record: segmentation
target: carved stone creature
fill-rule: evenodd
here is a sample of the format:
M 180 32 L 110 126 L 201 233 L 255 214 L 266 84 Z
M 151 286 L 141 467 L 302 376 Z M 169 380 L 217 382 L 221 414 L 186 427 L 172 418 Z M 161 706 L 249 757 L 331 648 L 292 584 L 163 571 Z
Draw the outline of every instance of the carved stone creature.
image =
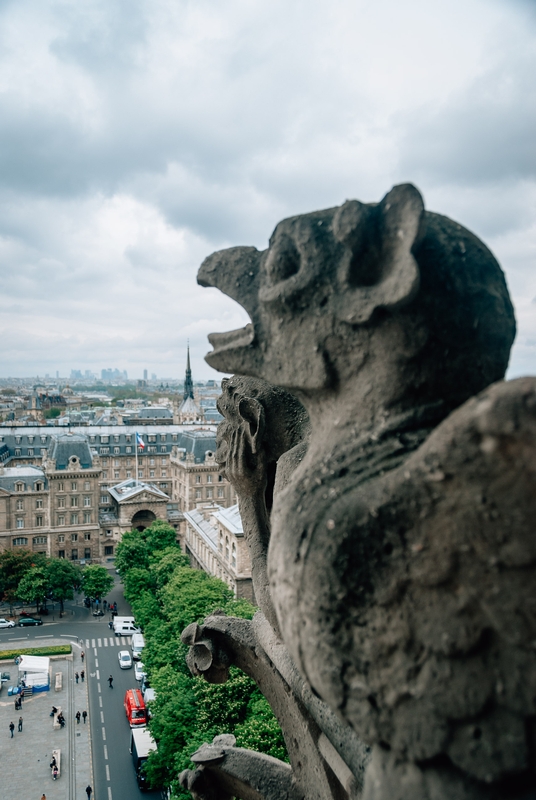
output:
M 374 750 L 365 778 L 364 800 L 399 800 L 531 797 L 536 789 L 536 534 L 536 379 L 497 383 L 504 375 L 516 326 L 503 275 L 491 253 L 474 235 L 447 218 L 424 211 L 421 196 L 412 185 L 395 186 L 378 205 L 347 201 L 343 206 L 285 220 L 276 227 L 267 251 L 237 247 L 211 255 L 202 265 L 198 279 L 202 285 L 216 286 L 245 306 L 253 323 L 240 331 L 209 336 L 214 348 L 206 360 L 220 370 L 258 377 L 292 391 L 308 410 L 312 428 L 309 449 L 284 488 L 274 493 L 268 561 L 271 595 L 284 643 L 309 686 Z

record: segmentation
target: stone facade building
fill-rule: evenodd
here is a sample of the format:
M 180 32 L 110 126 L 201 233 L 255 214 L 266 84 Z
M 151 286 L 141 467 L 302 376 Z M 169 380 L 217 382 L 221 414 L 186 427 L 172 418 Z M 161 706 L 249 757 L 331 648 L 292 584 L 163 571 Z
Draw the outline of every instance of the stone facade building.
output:
M 199 508 L 185 512 L 186 532 L 184 551 L 189 556 L 192 565 L 224 581 L 238 598 L 243 598 L 255 604 L 251 573 L 251 563 L 249 551 L 244 536 L 238 505 L 227 508 L 216 507 L 211 513 L 203 513 Z

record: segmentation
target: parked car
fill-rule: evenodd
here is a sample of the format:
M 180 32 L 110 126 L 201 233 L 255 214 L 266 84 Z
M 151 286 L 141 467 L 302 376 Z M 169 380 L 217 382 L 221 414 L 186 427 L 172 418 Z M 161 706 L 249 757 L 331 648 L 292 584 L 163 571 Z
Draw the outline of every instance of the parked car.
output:
M 93 616 L 96 617 L 100 617 L 104 616 L 104 611 L 100 610 L 97 610 L 93 611 Z
M 141 681 L 143 677 L 144 677 L 146 673 L 145 672 L 143 663 L 140 661 L 136 661 L 134 664 L 134 671 L 135 679 L 139 681 Z
M 10 628 L 15 627 L 15 622 L 11 620 L 7 620 L 4 618 L 0 618 L 0 628 Z
M 118 654 L 119 665 L 121 669 L 125 669 L 132 668 L 132 663 L 133 665 L 131 654 L 127 651 L 120 651 Z
M 34 626 L 42 625 L 43 621 L 38 618 L 27 617 L 20 619 L 18 623 L 19 627 Z

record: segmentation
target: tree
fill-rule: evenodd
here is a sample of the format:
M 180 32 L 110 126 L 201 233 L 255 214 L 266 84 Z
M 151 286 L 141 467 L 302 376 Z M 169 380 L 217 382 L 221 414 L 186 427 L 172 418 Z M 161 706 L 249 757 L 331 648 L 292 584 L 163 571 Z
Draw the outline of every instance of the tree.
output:
M 189 567 L 189 560 L 187 556 L 183 554 L 178 546 L 176 545 L 158 551 L 157 556 L 152 556 L 150 569 L 155 579 L 157 589 L 163 588 L 170 579 L 174 571 L 178 567 Z
M 91 565 L 84 568 L 82 582 L 82 587 L 86 595 L 91 598 L 99 598 L 105 596 L 108 592 L 113 587 L 114 581 L 108 572 L 107 569 L 99 565 Z
M 148 549 L 151 554 L 171 546 L 179 547 L 176 542 L 177 534 L 174 528 L 166 522 L 162 520 L 156 520 L 141 533 L 146 542 Z
M 122 538 L 116 549 L 115 565 L 122 577 L 123 578 L 130 569 L 136 567 L 148 569 L 149 565 L 149 551 L 145 540 L 140 531 L 134 530 L 126 532 Z
M 48 594 L 51 598 L 60 602 L 60 611 L 63 612 L 64 608 L 64 601 L 73 599 L 75 587 L 79 586 L 82 582 L 82 571 L 78 565 L 64 559 L 49 559 L 46 569 L 46 577 L 48 584 Z
M 0 596 L 10 603 L 11 613 L 13 613 L 12 605 L 14 601 L 18 596 L 17 591 L 18 586 L 23 576 L 34 566 L 44 565 L 46 562 L 46 557 L 40 554 L 33 553 L 28 550 L 8 550 L 0 554 Z
M 47 591 L 47 586 L 46 567 L 36 566 L 27 571 L 20 581 L 16 591 L 18 596 L 24 603 L 36 603 L 36 611 L 38 611 L 40 603 L 44 601 Z

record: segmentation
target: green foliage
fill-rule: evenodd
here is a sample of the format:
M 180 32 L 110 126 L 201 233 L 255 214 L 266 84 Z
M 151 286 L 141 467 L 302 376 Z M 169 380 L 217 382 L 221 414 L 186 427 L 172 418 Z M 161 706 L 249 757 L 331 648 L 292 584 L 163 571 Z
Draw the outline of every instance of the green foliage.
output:
M 98 598 L 103 597 L 113 588 L 114 580 L 106 568 L 99 565 L 89 565 L 83 569 L 82 589 L 89 598 Z
M 164 521 L 157 519 L 148 527 L 142 533 L 147 545 L 148 549 L 151 554 L 157 551 L 163 550 L 169 547 L 176 546 L 176 540 L 177 534 L 174 528 Z
M 221 608 L 233 598 L 232 592 L 223 581 L 212 577 L 200 570 L 196 570 L 189 567 L 178 567 L 173 573 L 171 578 L 160 594 L 167 615 L 173 622 L 179 635 L 189 623 L 202 620 L 217 608 Z
M 46 597 L 48 585 L 46 574 L 46 567 L 36 566 L 28 570 L 21 579 L 16 590 L 18 598 L 26 603 L 36 603 L 36 610 Z
M 47 560 L 45 556 L 33 553 L 28 550 L 8 550 L 0 554 L 0 595 L 11 604 L 17 596 L 17 592 L 18 586 L 23 576 L 34 566 L 44 566 Z
M 150 569 L 155 579 L 157 589 L 163 588 L 170 579 L 174 571 L 178 567 L 185 567 L 189 566 L 189 560 L 176 545 L 167 547 L 157 552 L 156 556 L 152 558 Z
M 126 573 L 124 580 L 124 593 L 125 597 L 129 603 L 135 602 L 139 598 L 145 593 L 152 593 L 156 587 L 156 583 L 153 575 L 146 569 L 138 567 L 134 567 Z
M 124 533 L 121 541 L 116 548 L 115 566 L 119 571 L 123 580 L 128 571 L 135 567 L 146 569 L 149 567 L 149 553 L 145 539 L 142 537 L 142 533 L 136 530 Z
M 82 572 L 79 566 L 65 559 L 49 559 L 45 571 L 48 589 L 47 595 L 52 599 L 59 601 L 61 611 L 63 611 L 63 605 L 65 600 L 74 598 L 74 589 L 82 584 L 83 577 Z
M 72 647 L 69 643 L 65 645 L 45 646 L 22 648 L 14 650 L 6 650 L 0 651 L 0 661 L 13 660 L 22 655 L 46 656 L 61 655 L 66 655 L 72 653 Z
M 266 699 L 256 690 L 249 703 L 247 718 L 235 727 L 234 732 L 237 742 L 237 746 L 261 752 L 283 761 L 289 761 L 281 730 Z
M 45 419 L 54 419 L 58 418 L 61 414 L 61 409 L 59 408 L 51 408 L 44 411 L 44 415 Z
M 231 667 L 228 681 L 223 684 L 211 684 L 200 678 L 195 679 L 193 690 L 196 701 L 197 712 L 196 719 L 198 728 L 207 732 L 214 730 L 220 733 L 228 731 L 238 724 L 243 722 L 248 712 L 248 706 L 253 694 L 256 690 L 253 681 L 237 668 Z

